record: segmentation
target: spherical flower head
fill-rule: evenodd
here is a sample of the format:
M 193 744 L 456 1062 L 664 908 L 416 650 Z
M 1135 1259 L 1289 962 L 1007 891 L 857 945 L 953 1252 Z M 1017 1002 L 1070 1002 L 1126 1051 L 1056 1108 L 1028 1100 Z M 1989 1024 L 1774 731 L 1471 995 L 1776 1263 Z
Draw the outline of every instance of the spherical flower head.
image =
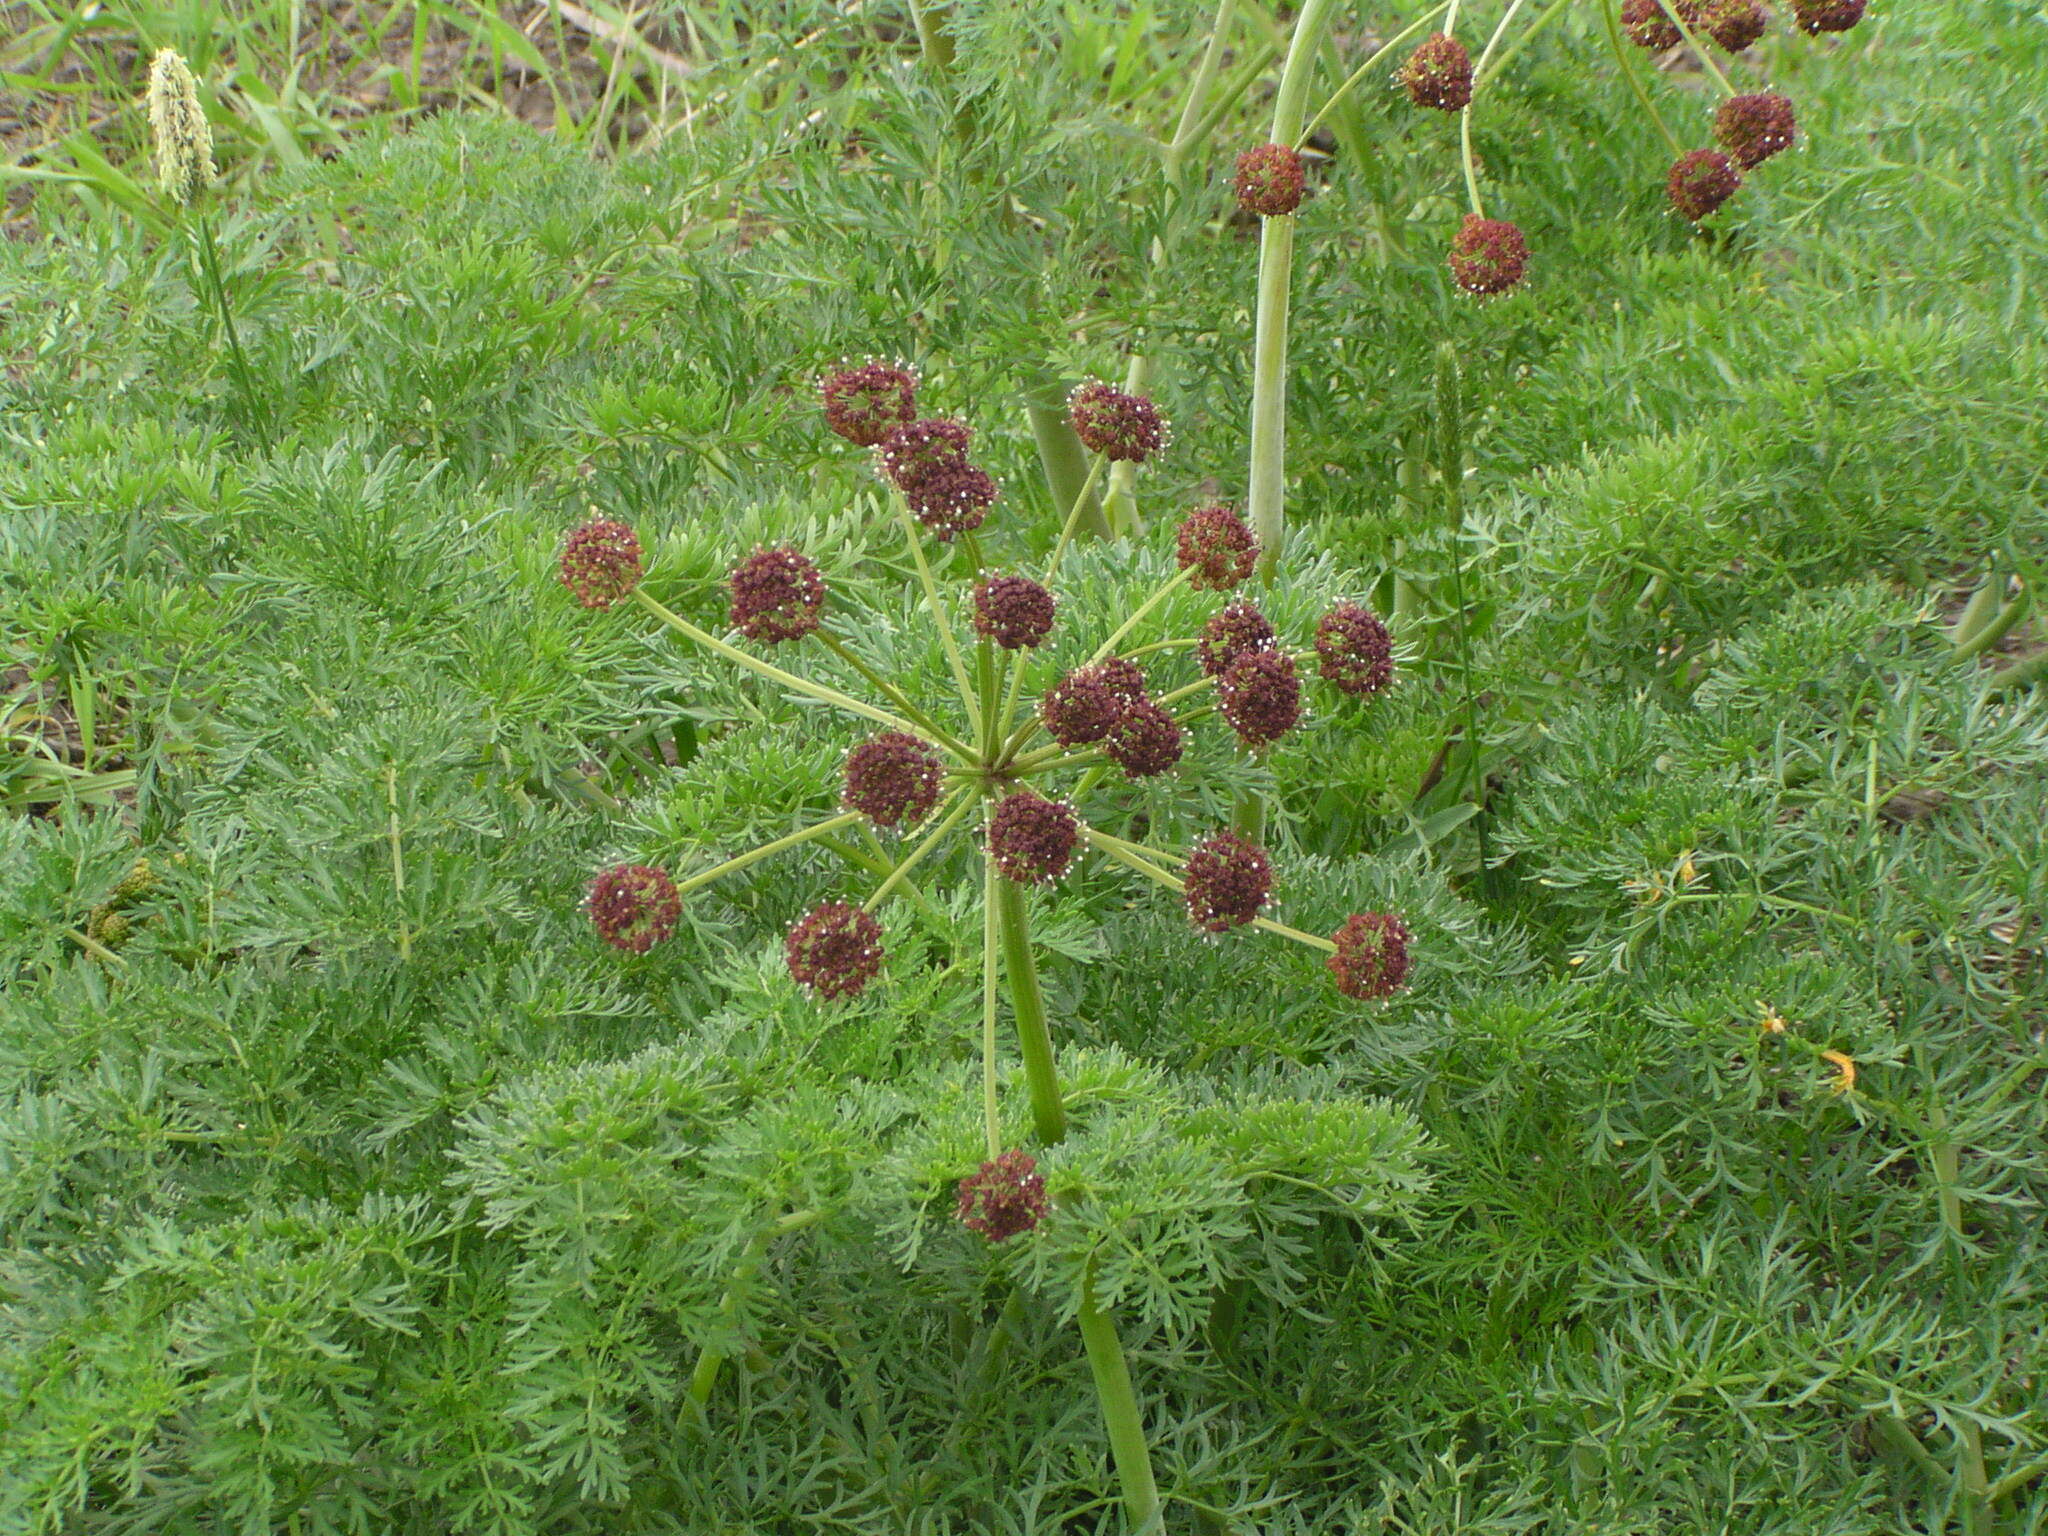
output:
M 1221 677 L 1240 656 L 1272 647 L 1277 639 L 1273 627 L 1256 605 L 1247 600 L 1238 600 L 1226 606 L 1207 620 L 1197 642 L 1197 659 L 1206 676 Z
M 1683 41 L 1683 35 L 1659 0 L 1624 0 L 1620 13 L 1623 26 L 1631 40 L 1639 46 L 1652 51 L 1661 52 L 1677 46 Z M 1674 7 L 1686 13 L 1689 25 L 1691 20 L 1690 6 Z
M 1179 761 L 1183 751 L 1183 733 L 1181 727 L 1164 708 L 1146 698 L 1128 704 L 1103 739 L 1103 750 L 1133 781 L 1167 772 Z
M 1454 113 L 1463 110 L 1471 101 L 1473 89 L 1473 70 L 1470 57 L 1465 45 L 1445 33 L 1436 33 L 1424 40 L 1411 54 L 1396 76 L 1416 106 Z
M 921 739 L 900 731 L 886 731 L 851 749 L 844 759 L 842 805 L 860 812 L 881 827 L 918 824 L 934 807 L 943 785 L 944 767 L 937 753 Z
M 1386 999 L 1402 989 L 1410 970 L 1410 930 L 1398 916 L 1384 913 L 1352 914 L 1332 936 L 1337 951 L 1326 962 L 1342 995 L 1364 1001 Z
M 1200 507 L 1189 515 L 1178 528 L 1176 557 L 1180 568 L 1191 571 L 1189 585 L 1198 590 L 1230 591 L 1253 573 L 1260 550 L 1256 539 L 1244 522 L 1229 508 L 1219 504 Z
M 825 420 L 831 431 L 860 447 L 875 447 L 891 430 L 914 421 L 917 374 L 902 366 L 870 360 L 861 366 L 840 369 L 826 375 L 819 386 Z
M 1135 664 L 1119 657 L 1074 669 L 1041 698 L 1040 717 L 1049 735 L 1061 745 L 1070 747 L 1103 741 L 1131 706 L 1146 699 L 1143 673 Z
M 960 1181 L 957 1194 L 957 1215 L 965 1226 L 992 1242 L 1001 1242 L 1035 1227 L 1050 1210 L 1042 1176 L 1037 1173 L 1035 1159 L 1020 1149 L 1014 1149 L 980 1165 L 979 1172 Z
M 1867 0 L 1794 0 L 1793 7 L 1796 21 L 1800 28 L 1810 34 L 1845 32 L 1857 25 L 1866 11 Z
M 1203 932 L 1220 933 L 1248 924 L 1260 915 L 1269 898 L 1274 874 L 1267 851 L 1229 831 L 1208 835 L 1192 849 L 1184 871 L 1184 896 L 1191 923 Z
M 1044 641 L 1053 625 L 1057 601 L 1045 587 L 1027 577 L 1000 574 L 986 577 L 974 586 L 972 624 L 976 632 L 1008 650 L 1035 648 Z
M 1724 101 L 1716 111 L 1712 136 L 1742 169 L 1750 169 L 1792 145 L 1796 135 L 1796 120 L 1792 103 L 1784 96 L 1772 91 L 1735 96 Z
M 1086 448 L 1116 462 L 1142 463 L 1164 449 L 1168 440 L 1167 424 L 1150 398 L 1120 391 L 1093 379 L 1078 386 L 1069 396 L 1069 415 L 1072 426 Z
M 185 60 L 175 49 L 160 49 L 151 62 L 145 101 L 153 139 L 154 160 L 159 186 L 164 194 L 180 206 L 189 204 L 216 179 L 211 130 L 200 100 L 197 82 Z
M 798 551 L 786 547 L 758 550 L 734 569 L 730 577 L 730 622 L 747 638 L 766 645 L 801 639 L 819 628 L 826 589 L 824 579 L 815 564 Z
M 1687 21 L 1706 31 L 1717 45 L 1732 53 L 1742 52 L 1759 39 L 1767 29 L 1768 19 L 1764 8 L 1755 0 L 1699 0 L 1696 23 L 1691 15 Z
M 987 839 L 988 854 L 1000 876 L 1021 883 L 1053 883 L 1062 877 L 1070 866 L 1081 833 L 1078 819 L 1068 806 L 1025 789 L 1003 797 L 990 817 Z
M 1522 282 L 1527 266 L 1527 243 L 1520 229 L 1511 222 L 1467 214 L 1452 242 L 1448 263 L 1456 283 L 1467 292 L 1481 296 L 1492 296 L 1507 292 Z
M 598 517 L 578 526 L 567 535 L 558 562 L 560 580 L 586 609 L 606 609 L 627 597 L 639 583 L 643 570 L 642 548 L 633 529 L 624 523 Z
M 829 901 L 812 909 L 791 928 L 784 943 L 788 972 L 797 983 L 823 999 L 857 996 L 879 972 L 883 958 L 881 926 L 872 915 L 844 901 Z
M 1314 642 L 1321 677 L 1344 694 L 1370 698 L 1387 688 L 1394 674 L 1392 636 L 1384 623 L 1367 608 L 1351 601 L 1337 604 L 1318 621 Z
M 1293 657 L 1274 647 L 1243 654 L 1233 661 L 1218 681 L 1219 710 L 1247 746 L 1256 748 L 1268 745 L 1295 727 L 1301 716 L 1301 688 Z
M 963 464 L 972 434 L 969 425 L 953 420 L 932 418 L 915 420 L 889 428 L 878 442 L 877 459 L 883 476 L 907 494 L 913 485 L 931 472 Z
M 585 908 L 604 943 L 630 953 L 643 953 L 671 935 L 681 914 L 681 901 L 676 885 L 667 872 L 655 867 L 624 863 L 601 871 L 591 882 Z
M 965 460 L 926 471 L 904 490 L 906 501 L 915 518 L 945 543 L 980 526 L 999 496 L 999 485 L 990 475 Z
M 1262 217 L 1276 217 L 1293 213 L 1303 200 L 1305 179 L 1301 157 L 1293 148 L 1275 143 L 1268 143 L 1245 150 L 1238 155 L 1235 168 L 1235 192 L 1238 204 L 1245 213 Z
M 1668 194 L 1673 207 L 1687 219 L 1697 222 L 1709 216 L 1739 189 L 1742 180 L 1740 171 L 1729 157 L 1718 150 L 1698 149 L 1681 156 L 1672 166 L 1667 183 Z

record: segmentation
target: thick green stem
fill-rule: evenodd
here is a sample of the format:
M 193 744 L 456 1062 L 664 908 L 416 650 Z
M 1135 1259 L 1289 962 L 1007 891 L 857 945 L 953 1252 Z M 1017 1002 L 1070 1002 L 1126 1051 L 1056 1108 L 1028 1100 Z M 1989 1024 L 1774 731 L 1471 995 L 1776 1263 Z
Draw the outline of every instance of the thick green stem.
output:
M 814 1224 L 825 1214 L 822 1210 L 810 1209 L 785 1214 L 750 1240 L 735 1270 L 733 1279 L 721 1301 L 720 1316 L 722 1322 L 728 1322 L 737 1313 L 740 1289 L 759 1268 L 774 1240 Z M 693 1371 L 688 1392 L 691 1403 L 701 1412 L 709 1402 L 726 1356 L 723 1350 L 707 1344 L 701 1349 Z
M 983 1104 L 988 1156 L 993 1161 L 1002 1153 L 1000 1108 L 998 1097 L 998 948 L 1000 943 L 997 886 L 1000 879 L 992 861 L 984 860 L 983 1045 Z
M 1055 511 L 1064 523 L 1077 512 L 1092 534 L 1103 539 L 1110 537 L 1112 529 L 1101 502 L 1092 489 L 1089 456 L 1069 421 L 1065 398 L 1054 383 L 1045 380 L 1026 399 L 1027 416 Z
M 1091 1256 L 1084 1278 L 1078 1318 L 1131 1528 L 1140 1532 L 1158 1517 L 1160 1502 L 1143 1425 L 1127 1363 L 1113 1320 L 1099 1307 L 1095 1287 L 1095 1263 Z
M 1277 571 L 1285 532 L 1285 397 L 1294 216 L 1288 214 L 1263 220 L 1254 355 L 1250 458 L 1247 499 L 1253 531 L 1261 544 L 1261 573 L 1269 583 Z M 1305 114 L 1306 98 L 1333 0 L 1304 0 L 1294 26 L 1276 98 L 1271 141 L 1292 146 L 1300 136 Z
M 1066 1137 L 1066 1115 L 1056 1072 L 1045 1006 L 1030 938 L 1028 910 L 1022 885 L 999 876 L 992 879 L 997 922 L 1036 1133 L 1042 1144 L 1053 1145 Z
M 936 74 L 943 75 L 951 66 L 955 57 L 955 50 L 950 37 L 934 12 L 936 8 L 927 0 L 909 0 L 909 7 L 923 58 Z

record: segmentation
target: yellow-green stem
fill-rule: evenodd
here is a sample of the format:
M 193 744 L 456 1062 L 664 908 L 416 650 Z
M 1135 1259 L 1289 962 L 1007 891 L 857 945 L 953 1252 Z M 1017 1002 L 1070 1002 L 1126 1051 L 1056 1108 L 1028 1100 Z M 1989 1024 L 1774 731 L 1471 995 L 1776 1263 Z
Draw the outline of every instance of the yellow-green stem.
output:
M 1123 622 L 1097 649 L 1089 659 L 1089 664 L 1098 663 L 1113 654 L 1118 643 L 1160 603 L 1186 583 L 1194 573 L 1194 567 L 1184 567 L 1178 571 L 1126 618 Z
M 810 840 L 828 836 L 849 825 L 864 820 L 860 812 L 846 812 L 808 828 L 783 836 L 690 877 L 677 884 L 677 895 L 685 895 L 780 852 Z
M 1113 1320 L 1100 1307 L 1096 1293 L 1096 1266 L 1092 1254 L 1084 1272 L 1078 1319 L 1117 1473 L 1131 1531 L 1145 1531 L 1158 1517 L 1160 1501 L 1143 1425 L 1128 1366 Z
M 918 527 L 902 494 L 897 491 L 893 499 L 934 623 L 964 706 L 970 719 L 970 734 L 977 737 L 982 733 L 979 705 L 955 637 L 951 619 L 940 597 L 929 565 L 923 551 Z
M 975 803 L 970 793 L 956 790 L 953 803 L 943 818 L 895 868 L 863 905 L 863 911 L 873 912 L 960 820 Z

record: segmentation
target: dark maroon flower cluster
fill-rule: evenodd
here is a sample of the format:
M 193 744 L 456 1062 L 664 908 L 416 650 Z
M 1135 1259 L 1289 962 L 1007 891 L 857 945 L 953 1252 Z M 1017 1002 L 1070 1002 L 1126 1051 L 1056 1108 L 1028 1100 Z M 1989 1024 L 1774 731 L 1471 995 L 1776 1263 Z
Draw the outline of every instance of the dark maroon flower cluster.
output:
M 1715 113 L 1713 136 L 1741 168 L 1751 169 L 1793 144 L 1796 134 L 1796 121 L 1792 103 L 1785 96 L 1770 91 L 1736 96 L 1723 101 Z
M 1136 703 L 1147 700 L 1145 677 L 1135 664 L 1119 657 L 1075 668 L 1043 695 L 1039 713 L 1049 735 L 1061 745 L 1071 747 L 1103 741 L 1121 716 Z
M 1867 0 L 1792 0 L 1796 24 L 1810 35 L 1843 32 L 1855 27 L 1865 13 Z
M 1301 157 L 1293 148 L 1275 143 L 1268 143 L 1245 150 L 1238 155 L 1235 168 L 1235 192 L 1238 204 L 1244 212 L 1261 217 L 1276 217 L 1293 213 L 1303 200 L 1305 179 Z
M 1183 729 L 1163 707 L 1146 697 L 1129 704 L 1114 722 L 1103 742 L 1103 751 L 1133 780 L 1154 776 L 1172 769 L 1183 753 Z
M 999 875 L 1021 883 L 1050 883 L 1062 878 L 1071 864 L 1080 835 L 1079 821 L 1070 807 L 1025 789 L 1003 797 L 990 816 L 987 841 L 989 855 Z
M 972 429 L 957 421 L 927 419 L 896 426 L 883 437 L 877 451 L 881 472 L 903 494 L 914 516 L 944 542 L 980 526 L 999 494 L 995 480 L 970 462 L 966 455 Z
M 842 804 L 865 815 L 882 827 L 916 824 L 928 814 L 939 797 L 944 777 L 943 763 L 925 742 L 904 732 L 888 730 L 851 749 L 844 760 Z
M 603 870 L 592 881 L 585 906 L 603 942 L 622 951 L 641 954 L 671 935 L 679 919 L 682 905 L 675 883 L 666 871 L 652 866 L 625 864 Z
M 1275 631 L 1261 611 L 1250 601 L 1240 599 L 1221 609 L 1207 620 L 1197 641 L 1197 658 L 1203 672 L 1210 677 L 1221 677 L 1240 656 L 1272 647 L 1276 641 Z
M 729 579 L 729 620 L 742 635 L 758 643 L 771 644 L 799 640 L 819 628 L 826 589 L 824 579 L 814 563 L 798 551 L 784 547 L 756 551 L 734 569 Z
M 1473 68 L 1467 48 L 1455 38 L 1443 33 L 1436 33 L 1426 39 L 1414 50 L 1398 72 L 1397 79 L 1416 106 L 1454 113 L 1463 110 L 1471 101 L 1473 88 Z
M 1314 645 L 1319 661 L 1319 675 L 1344 694 L 1369 698 L 1389 686 L 1394 672 L 1392 637 L 1385 624 L 1370 610 L 1355 602 L 1337 603 L 1317 624 Z
M 790 976 L 800 985 L 825 999 L 858 995 L 879 972 L 883 957 L 880 923 L 870 914 L 844 901 L 828 901 L 811 910 L 792 927 L 785 940 L 785 955 Z
M 1259 553 L 1258 542 L 1243 521 L 1225 505 L 1204 505 L 1188 515 L 1177 531 L 1177 562 L 1180 567 L 1191 571 L 1189 585 L 1198 590 L 1232 590 L 1254 572 Z
M 1766 31 L 1768 24 L 1767 13 L 1757 0 L 1698 0 L 1696 13 L 1687 15 L 1687 22 L 1705 31 L 1718 46 L 1732 53 L 1742 52 L 1758 40 Z
M 641 546 L 633 529 L 624 523 L 597 517 L 575 528 L 566 536 L 559 560 L 559 577 L 584 608 L 605 609 L 627 597 L 639 583 L 643 570 Z
M 1270 896 L 1273 874 L 1270 858 L 1263 849 L 1231 832 L 1221 831 L 1206 837 L 1191 850 L 1184 873 L 1184 897 L 1191 922 L 1206 933 L 1219 933 L 1248 924 L 1261 914 Z
M 1717 150 L 1697 148 L 1680 157 L 1671 168 L 1667 185 L 1669 199 L 1676 210 L 1689 220 L 1697 222 L 1711 215 L 1741 187 L 1742 175 L 1730 157 Z
M 1034 1228 L 1048 1213 L 1050 1208 L 1042 1176 L 1037 1173 L 1035 1159 L 1020 1149 L 1014 1149 L 980 1165 L 979 1172 L 960 1181 L 957 1192 L 957 1215 L 964 1225 L 992 1242 L 1001 1242 Z
M 1684 35 L 1659 0 L 1624 0 L 1620 13 L 1623 26 L 1631 40 L 1639 46 L 1648 50 L 1660 52 L 1678 46 Z M 1685 11 L 1688 25 L 1692 22 L 1689 5 L 1677 7 Z
M 917 374 L 901 366 L 871 360 L 860 366 L 839 369 L 825 376 L 820 389 L 825 420 L 831 431 L 860 447 L 875 447 L 894 428 L 914 420 Z
M 1085 447 L 1115 462 L 1143 463 L 1166 447 L 1169 428 L 1150 398 L 1120 391 L 1093 379 L 1074 388 L 1068 400 L 1070 422 Z
M 1021 576 L 995 574 L 984 578 L 973 588 L 973 626 L 978 633 L 1008 650 L 1036 647 L 1045 640 L 1055 620 L 1056 600 L 1041 584 Z
M 1505 293 L 1519 284 L 1525 275 L 1528 256 L 1526 240 L 1517 226 L 1510 222 L 1468 213 L 1453 239 L 1448 262 L 1455 281 L 1466 291 L 1483 297 Z
M 1219 710 L 1246 745 L 1255 748 L 1267 746 L 1295 727 L 1301 715 L 1300 683 L 1293 657 L 1275 646 L 1238 655 L 1217 682 Z
M 1382 913 L 1353 914 L 1331 937 L 1337 949 L 1327 963 L 1341 994 L 1359 1000 L 1377 1000 L 1392 996 L 1404 986 L 1410 969 L 1410 930 L 1398 916 Z

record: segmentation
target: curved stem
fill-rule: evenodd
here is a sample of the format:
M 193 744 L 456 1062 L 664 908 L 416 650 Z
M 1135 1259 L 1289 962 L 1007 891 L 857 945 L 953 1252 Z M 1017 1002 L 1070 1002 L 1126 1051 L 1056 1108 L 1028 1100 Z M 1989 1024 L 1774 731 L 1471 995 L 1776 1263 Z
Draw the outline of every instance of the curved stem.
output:
M 775 854 L 813 839 L 828 836 L 849 825 L 864 820 L 860 812 L 850 811 L 805 829 L 784 836 L 730 859 L 677 883 L 676 889 L 679 896 L 703 887 Z
M 794 693 L 850 712 L 913 735 L 918 729 L 912 722 L 823 685 L 815 683 L 750 655 L 713 636 L 672 612 L 651 597 L 642 588 L 635 588 L 631 598 L 674 629 L 707 649 L 740 666 L 787 688 Z
M 821 641 L 864 679 L 892 702 L 907 716 L 949 752 L 963 761 L 972 761 L 972 755 L 969 749 L 941 727 L 899 689 L 878 673 L 828 629 L 821 627 L 816 633 Z
M 958 801 L 945 816 L 895 868 L 862 906 L 863 911 L 872 912 L 910 872 L 952 829 L 975 803 L 970 793 L 956 790 L 954 798 Z
M 1617 0 L 1602 0 L 1602 12 L 1610 48 L 1620 69 L 1638 100 L 1675 157 L 1682 156 L 1683 150 L 1663 119 L 1636 72 L 1634 61 L 1622 39 L 1616 14 Z
M 1058 1082 L 1043 995 L 1031 945 L 1028 911 L 1022 886 L 997 874 L 993 879 L 997 923 L 1036 1134 L 1047 1146 L 1063 1140 L 1067 1129 L 1063 1099 Z
M 1084 1273 L 1077 1319 L 1090 1365 L 1131 1529 L 1135 1532 L 1149 1529 L 1159 1516 L 1160 1501 L 1141 1414 L 1135 1396 L 1128 1365 L 1113 1321 L 1101 1309 L 1096 1298 L 1095 1259 L 1091 1254 Z

